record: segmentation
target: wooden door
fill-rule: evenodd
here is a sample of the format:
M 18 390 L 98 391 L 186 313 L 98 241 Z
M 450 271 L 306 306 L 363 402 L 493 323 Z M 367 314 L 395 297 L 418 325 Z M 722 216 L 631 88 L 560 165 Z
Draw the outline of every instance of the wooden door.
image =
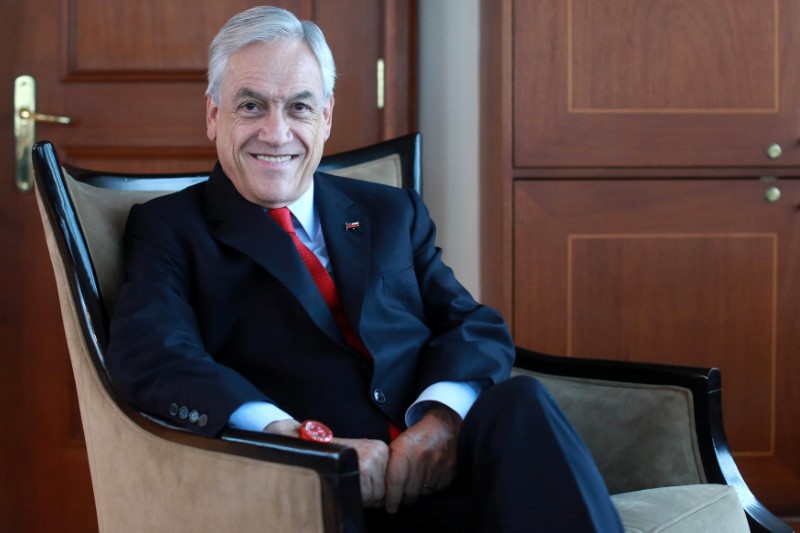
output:
M 86 452 L 51 270 L 33 194 L 18 193 L 14 185 L 13 80 L 22 73 L 35 77 L 38 112 L 68 116 L 74 120 L 70 126 L 37 123 L 37 138 L 53 140 L 63 161 L 89 167 L 137 172 L 159 171 L 210 170 L 215 158 L 213 145 L 205 138 L 205 69 L 207 48 L 213 35 L 231 15 L 259 2 L 244 0 L 221 2 L 210 0 L 141 0 L 137 2 L 101 0 L 29 0 L 0 3 L 0 97 L 6 103 L 0 115 L 5 126 L 1 128 L 0 185 L 0 249 L 3 255 L 0 279 L 0 336 L 4 345 L 0 359 L 0 402 L 5 405 L 0 453 L 0 531 L 93 531 L 96 526 Z M 415 3 L 393 0 L 284 0 L 271 3 L 290 9 L 301 18 L 316 20 L 327 36 L 339 69 L 333 133 L 325 151 L 333 153 L 409 132 L 414 128 Z M 384 108 L 377 107 L 377 59 L 385 60 Z

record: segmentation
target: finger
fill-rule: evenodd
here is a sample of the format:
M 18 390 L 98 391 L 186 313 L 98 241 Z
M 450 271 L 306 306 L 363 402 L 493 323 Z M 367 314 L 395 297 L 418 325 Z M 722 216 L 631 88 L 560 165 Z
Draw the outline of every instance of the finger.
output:
M 402 501 L 403 505 L 410 505 L 416 502 L 419 496 L 429 494 L 433 491 L 425 491 L 424 486 L 424 480 L 426 476 L 427 465 L 418 459 L 411 464 L 409 475 L 404 488 Z
M 362 481 L 362 502 L 365 507 L 376 508 L 383 506 L 384 500 L 384 483 L 382 478 L 380 481 L 376 480 L 374 476 L 366 476 Z
M 375 476 L 374 474 L 371 478 L 371 484 L 372 496 L 373 502 L 375 507 L 380 507 L 384 501 L 385 495 L 385 475 Z
M 408 478 L 411 468 L 410 462 L 404 454 L 392 453 L 389 458 L 388 466 L 386 472 L 385 505 L 386 512 L 395 513 L 398 509 L 404 495 Z
M 367 507 L 372 500 L 371 486 L 369 478 L 361 475 L 360 485 L 361 491 L 362 503 Z
M 390 444 L 390 459 L 404 457 L 408 466 L 408 470 L 405 474 L 406 479 L 404 483 L 402 498 L 402 505 L 414 504 L 423 492 L 423 484 L 424 480 L 431 477 L 430 453 L 428 442 L 420 428 L 414 427 Z
M 282 420 L 274 421 L 264 427 L 262 431 L 269 433 L 284 435 L 292 437 L 298 437 L 298 430 L 300 423 L 292 419 L 284 419 Z
M 366 496 L 363 499 L 368 502 L 370 507 L 380 507 L 383 503 L 385 492 L 385 475 L 386 463 L 380 455 L 376 457 L 377 456 L 370 454 L 363 463 L 362 477 L 365 478 L 364 483 L 367 488 Z

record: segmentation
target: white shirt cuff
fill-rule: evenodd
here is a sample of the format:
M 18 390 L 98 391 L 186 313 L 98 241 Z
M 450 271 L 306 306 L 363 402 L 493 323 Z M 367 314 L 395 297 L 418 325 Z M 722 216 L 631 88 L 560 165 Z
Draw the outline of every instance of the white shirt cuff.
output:
M 228 426 L 232 428 L 254 431 L 263 431 L 264 428 L 271 423 L 279 420 L 292 419 L 293 417 L 280 409 L 273 404 L 267 402 L 257 401 L 245 403 L 232 413 L 228 421 Z
M 455 411 L 463 420 L 485 385 L 483 381 L 473 381 L 471 382 L 441 382 L 431 385 L 424 390 L 417 399 L 407 410 L 405 416 L 406 425 L 409 427 L 420 420 L 427 410 L 436 402 L 446 405 Z

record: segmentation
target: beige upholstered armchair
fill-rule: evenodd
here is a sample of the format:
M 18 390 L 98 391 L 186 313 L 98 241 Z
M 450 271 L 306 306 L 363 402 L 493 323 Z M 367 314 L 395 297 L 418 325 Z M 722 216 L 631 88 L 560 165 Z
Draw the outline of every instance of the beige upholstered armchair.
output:
M 104 369 L 108 324 L 122 279 L 121 235 L 131 205 L 208 178 L 204 175 L 157 176 L 119 175 L 62 167 L 51 143 L 41 142 L 33 149 L 37 194 L 55 275 L 81 412 L 100 530 L 117 532 L 166 531 L 363 531 L 357 458 L 353 449 L 231 429 L 214 440 L 191 434 L 120 402 Z M 713 369 L 696 369 L 555 357 L 518 349 L 517 372 L 537 374 L 553 392 L 588 445 L 598 463 L 628 531 L 747 531 L 792 531 L 758 503 L 744 483 L 727 448 L 721 418 L 719 372 Z M 415 134 L 322 160 L 321 170 L 361 178 L 383 177 L 396 186 L 420 189 L 420 136 Z

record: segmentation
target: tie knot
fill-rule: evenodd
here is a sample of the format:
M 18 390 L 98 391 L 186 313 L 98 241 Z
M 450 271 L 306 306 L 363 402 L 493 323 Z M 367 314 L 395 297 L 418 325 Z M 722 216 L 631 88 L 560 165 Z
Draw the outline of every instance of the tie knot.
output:
M 287 207 L 281 207 L 283 208 L 271 209 L 268 210 L 268 215 L 279 224 L 284 231 L 291 234 L 295 232 L 291 217 L 291 213 Z

